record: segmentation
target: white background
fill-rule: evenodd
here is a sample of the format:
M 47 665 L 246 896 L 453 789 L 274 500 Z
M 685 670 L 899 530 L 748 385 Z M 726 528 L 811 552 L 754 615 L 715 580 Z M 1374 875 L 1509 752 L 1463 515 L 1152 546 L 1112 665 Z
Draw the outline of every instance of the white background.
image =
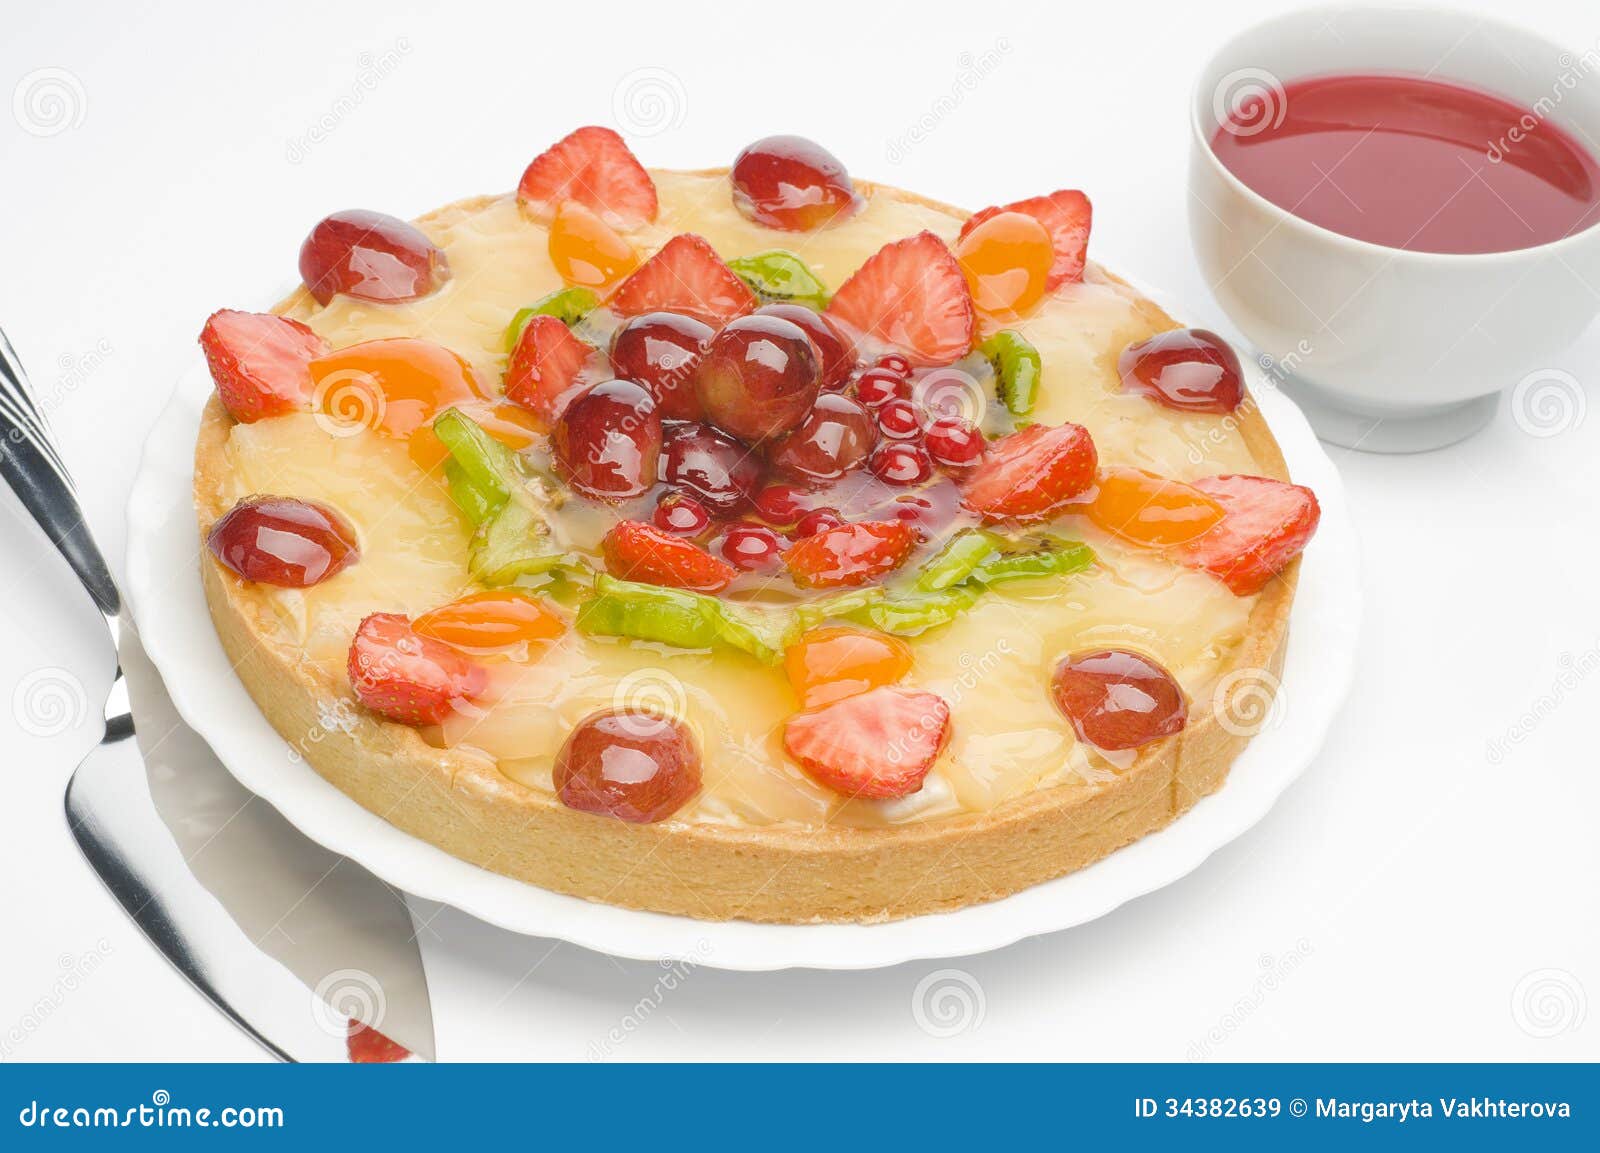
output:
M 10 14 L 0 48 L 0 98 L 43 68 L 67 71 L 66 109 L 0 107 L 0 321 L 33 373 L 106 554 L 121 563 L 125 499 L 143 439 L 215 307 L 263 308 L 293 279 L 298 242 L 320 215 L 356 205 L 408 216 L 466 194 L 510 187 L 534 153 L 580 122 L 622 126 L 647 164 L 690 168 L 727 162 L 751 138 L 788 130 L 824 141 L 855 171 L 971 207 L 1064 186 L 1084 187 L 1096 203 L 1094 255 L 1188 303 L 1192 315 L 1229 332 L 1192 263 L 1184 224 L 1187 87 L 1212 45 L 1278 5 L 1251 3 L 677 4 L 442 6 L 275 2 L 248 14 L 220 5 L 29 4 Z M 985 1012 L 955 1037 L 932 1037 L 912 1015 L 913 990 L 935 963 L 862 974 L 692 974 L 616 1052 L 618 1056 L 1144 1059 L 1600 1058 L 1600 762 L 1595 733 L 1600 673 L 1600 413 L 1571 407 L 1555 435 L 1534 436 L 1504 407 L 1493 427 L 1467 443 L 1425 456 L 1385 458 L 1336 451 L 1362 539 L 1367 603 L 1358 684 L 1321 758 L 1262 824 L 1182 882 L 1078 930 L 953 963 L 981 986 Z M 108 674 L 97 621 L 9 495 L 0 522 L 0 1038 L 29 1021 L 9 1058 L 255 1058 L 258 1052 L 177 978 L 129 925 L 78 858 L 59 811 L 65 778 L 89 745 Z M 500 1030 L 450 1057 L 581 1057 L 656 986 L 660 970 L 500 933 L 446 912 L 428 937 L 431 967 L 471 970 Z M 1598 45 L 1600 18 L 1590 0 L 1522 0 L 1515 17 L 1579 53 Z M 1600 382 L 1600 327 L 1555 364 L 1591 392 Z M 65 669 L 84 686 L 59 723 L 39 714 L 41 682 L 62 681 Z M 99 949 L 107 960 L 65 997 L 51 998 L 64 962 Z M 626 103 L 656 85 L 667 111 Z

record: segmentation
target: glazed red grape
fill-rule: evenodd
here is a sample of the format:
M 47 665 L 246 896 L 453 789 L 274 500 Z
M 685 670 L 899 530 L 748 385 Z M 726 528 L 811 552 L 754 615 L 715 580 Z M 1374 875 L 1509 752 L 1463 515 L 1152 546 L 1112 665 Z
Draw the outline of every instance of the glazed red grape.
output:
M 822 387 L 827 390 L 834 390 L 844 387 L 855 366 L 857 353 L 853 340 L 824 315 L 803 305 L 788 303 L 774 303 L 757 308 L 756 315 L 775 316 L 795 324 L 807 333 L 822 356 Z
M 885 437 L 896 440 L 912 440 L 922 432 L 922 417 L 916 405 L 911 401 L 897 398 L 889 401 L 878 407 L 875 413 L 878 429 Z
M 970 422 L 959 416 L 941 416 L 931 422 L 924 435 L 923 442 L 933 460 L 940 465 L 957 468 L 965 467 L 976 463 L 983 454 L 986 442 L 981 432 Z
M 752 444 L 781 434 L 796 426 L 811 409 L 821 389 L 820 355 L 802 328 L 774 315 L 752 315 L 733 320 L 715 335 L 695 374 L 696 392 L 708 420 L 720 428 Z
M 1188 412 L 1227 413 L 1233 411 L 1244 397 L 1241 364 L 1231 347 L 1219 336 L 1204 329 L 1174 329 L 1130 345 L 1119 356 L 1118 369 L 1124 391 L 1146 395 L 1168 407 Z
M 1058 663 L 1050 683 L 1054 702 L 1071 723 L 1080 740 L 1103 750 L 1127 750 L 1181 731 L 1186 723 L 1187 705 L 1181 688 L 1167 670 L 1146 656 L 1129 650 L 1108 649 L 1073 654 Z
M 338 293 L 369 301 L 405 301 L 428 295 L 449 276 L 446 256 L 415 226 L 390 215 L 362 210 L 348 210 L 332 214 L 318 223 L 303 242 L 299 255 L 299 274 L 314 298 L 324 306 Z
M 708 528 L 711 520 L 710 513 L 698 500 L 681 493 L 669 492 L 662 497 L 657 505 L 652 518 L 655 525 L 665 531 L 684 536 L 697 536 Z
M 912 394 L 912 386 L 906 378 L 884 369 L 869 369 L 858 378 L 856 384 L 856 398 L 866 407 L 875 409 L 895 399 L 909 399 Z
M 911 364 L 906 358 L 898 354 L 890 353 L 879 357 L 873 362 L 873 367 L 887 371 L 902 377 L 908 377 L 911 371 Z
M 662 439 L 661 419 L 651 396 L 641 385 L 625 380 L 611 380 L 595 384 L 571 401 L 554 429 L 553 444 L 557 464 L 568 483 L 583 494 L 600 499 L 617 500 L 639 496 L 656 482 Z
M 718 551 L 729 564 L 746 572 L 766 571 L 775 567 L 783 550 L 783 540 L 771 529 L 757 524 L 738 524 L 729 527 L 720 542 Z
M 704 424 L 684 424 L 672 427 L 665 435 L 663 479 L 669 484 L 694 496 L 711 509 L 721 513 L 731 512 L 751 499 L 761 475 L 761 461 L 743 443 Z
M 845 522 L 833 509 L 821 508 L 805 514 L 796 524 L 793 534 L 797 539 L 812 536 L 841 526 Z
M 781 135 L 764 138 L 746 147 L 735 160 L 730 175 L 734 205 L 744 216 L 768 227 L 790 231 L 809 231 L 852 214 L 860 204 L 846 169 L 840 161 L 820 145 L 800 136 Z
M 655 398 L 662 420 L 700 420 L 701 412 L 693 384 L 694 370 L 715 332 L 710 326 L 695 317 L 672 312 L 650 312 L 626 320 L 613 335 L 609 352 L 615 376 L 642 384 Z
M 876 440 L 872 417 L 858 402 L 840 394 L 828 393 L 819 397 L 814 407 L 797 428 L 772 446 L 768 458 L 775 468 L 799 479 L 819 481 L 834 480 L 861 464 L 871 450 Z
M 266 496 L 243 499 L 214 523 L 207 537 L 208 548 L 222 565 L 247 581 L 292 588 L 307 588 L 335 575 L 360 558 L 355 531 L 341 515 L 325 505 L 291 498 Z
M 612 817 L 632 823 L 652 823 L 669 817 L 694 797 L 701 785 L 701 763 L 698 748 L 686 725 L 679 721 L 645 709 L 616 708 L 593 713 L 575 726 L 557 755 L 553 777 L 558 797 L 569 808 Z
M 933 463 L 926 450 L 921 446 L 913 443 L 884 441 L 874 450 L 869 461 L 873 473 L 887 485 L 908 486 L 922 483 L 933 475 Z

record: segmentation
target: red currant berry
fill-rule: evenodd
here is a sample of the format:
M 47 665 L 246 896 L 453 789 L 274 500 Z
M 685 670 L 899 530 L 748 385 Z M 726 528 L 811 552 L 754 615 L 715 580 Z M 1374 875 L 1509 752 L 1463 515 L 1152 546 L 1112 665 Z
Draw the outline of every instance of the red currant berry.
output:
M 922 432 L 922 417 L 916 406 L 909 400 L 896 398 L 878 407 L 875 414 L 879 430 L 886 437 L 896 440 L 908 440 L 916 438 Z
M 908 399 L 911 395 L 911 385 L 906 379 L 886 370 L 874 368 L 862 373 L 856 383 L 856 399 L 867 408 L 876 408 L 894 399 Z
M 870 458 L 870 466 L 874 474 L 886 484 L 904 486 L 919 484 L 929 479 L 933 473 L 933 463 L 926 450 L 919 445 L 902 442 L 887 441 L 880 444 Z
M 815 535 L 842 526 L 845 522 L 833 509 L 821 508 L 805 514 L 797 523 L 792 535 L 798 539 Z
M 986 442 L 981 432 L 967 420 L 956 416 L 943 416 L 932 421 L 924 435 L 924 444 L 933 460 L 941 466 L 960 468 L 974 464 L 982 457 Z
M 775 567 L 783 550 L 783 541 L 773 530 L 762 525 L 739 524 L 730 527 L 721 539 L 719 551 L 728 564 L 747 572 L 767 571 Z
M 697 536 L 709 527 L 711 517 L 706 508 L 692 497 L 681 493 L 669 492 L 663 496 L 657 505 L 652 518 L 656 526 L 667 532 L 690 537 Z

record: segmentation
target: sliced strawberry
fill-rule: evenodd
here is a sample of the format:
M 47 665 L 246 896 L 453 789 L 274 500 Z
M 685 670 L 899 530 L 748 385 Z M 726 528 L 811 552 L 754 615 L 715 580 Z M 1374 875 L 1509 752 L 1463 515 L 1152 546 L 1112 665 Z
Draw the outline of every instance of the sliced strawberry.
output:
M 1065 283 L 1081 281 L 1086 261 L 1086 251 L 1092 220 L 1092 206 L 1082 191 L 1060 190 L 1044 196 L 1035 197 L 1002 206 L 987 208 L 972 215 L 963 225 L 960 234 L 961 239 L 984 221 L 1002 212 L 1018 212 L 1032 217 L 1042 224 L 1051 237 L 1054 251 L 1054 261 L 1046 284 L 1052 290 Z
M 621 521 L 608 532 L 602 543 L 608 570 L 614 575 L 625 579 L 704 592 L 714 592 L 726 586 L 738 575 L 737 570 L 689 541 L 640 521 Z
M 784 729 L 784 747 L 809 775 L 820 783 L 846 796 L 883 799 L 903 797 L 917 792 L 949 736 L 950 713 L 948 704 L 935 693 L 892 686 L 878 687 L 793 716 Z
M 248 423 L 267 417 L 309 410 L 315 387 L 309 369 L 310 361 L 330 351 L 327 342 L 305 325 L 286 317 L 224 309 L 209 317 L 199 339 L 222 404 L 235 420 Z
M 872 256 L 836 291 L 825 313 L 831 318 L 842 321 L 856 332 L 893 345 L 918 363 L 945 366 L 969 352 L 976 328 L 975 313 L 969 287 L 958 262 L 942 240 L 926 230 L 914 236 L 888 244 Z
M 410 1051 L 377 1030 L 351 1019 L 347 1039 L 348 1060 L 352 1063 L 390 1063 L 403 1061 L 412 1055 Z
M 1080 425 L 1068 423 L 1057 426 L 1034 425 L 990 443 L 986 454 L 964 483 L 963 504 L 989 521 L 1044 519 L 1061 511 L 1094 484 L 1098 457 L 1090 433 Z
M 405 615 L 380 613 L 367 616 L 361 623 L 350 648 L 347 671 L 357 698 L 368 708 L 392 720 L 408 725 L 439 724 L 451 713 L 454 701 L 480 695 L 487 686 L 487 672 L 452 646 L 414 631 Z
M 807 537 L 790 547 L 784 556 L 784 562 L 797 584 L 811 588 L 824 588 L 862 584 L 897 568 L 908 558 L 918 539 L 915 529 L 906 521 L 894 520 L 845 524 Z
M 542 219 L 552 218 L 561 201 L 574 200 L 628 229 L 655 219 L 658 209 L 657 191 L 650 176 L 615 130 L 596 126 L 579 127 L 532 161 L 519 182 L 518 198 Z
M 689 313 L 717 327 L 754 310 L 758 302 L 748 286 L 732 272 L 705 239 L 690 232 L 674 236 L 653 256 L 623 281 L 609 302 L 611 308 L 625 317 L 656 311 Z
M 1223 505 L 1226 516 L 1206 534 L 1177 548 L 1173 555 L 1182 563 L 1214 574 L 1239 596 L 1256 594 L 1304 548 L 1316 530 L 1320 517 L 1319 503 L 1311 489 L 1264 477 L 1228 475 L 1195 480 L 1192 485 Z
M 525 326 L 509 360 L 505 381 L 505 393 L 510 400 L 532 411 L 553 425 L 572 398 L 584 388 L 578 377 L 594 349 L 576 336 L 559 318 L 549 315 L 536 315 Z

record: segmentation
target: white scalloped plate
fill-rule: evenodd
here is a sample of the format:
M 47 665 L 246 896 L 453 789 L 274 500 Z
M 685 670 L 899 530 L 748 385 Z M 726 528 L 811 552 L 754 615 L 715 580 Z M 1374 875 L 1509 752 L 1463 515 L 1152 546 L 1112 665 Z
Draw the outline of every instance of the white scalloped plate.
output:
M 632 959 L 682 958 L 733 970 L 770 970 L 791 967 L 858 969 L 983 952 L 1090 921 L 1139 896 L 1174 882 L 1261 819 L 1284 789 L 1312 762 L 1351 684 L 1361 611 L 1357 545 L 1340 477 L 1300 412 L 1247 362 L 1252 388 L 1297 481 L 1315 489 L 1322 507 L 1322 526 L 1305 555 L 1274 722 L 1254 738 L 1221 789 L 1173 823 L 1083 870 L 989 904 L 882 924 L 782 926 L 699 920 L 616 908 L 554 893 L 478 868 L 387 824 L 295 759 L 234 675 L 210 621 L 199 581 L 199 544 L 191 497 L 194 442 L 211 383 L 202 365 L 186 376 L 149 437 L 129 504 L 128 590 L 144 645 L 184 719 L 203 736 L 240 782 L 273 805 L 311 839 L 360 863 L 401 890 L 450 905 L 511 931 L 553 938 Z

